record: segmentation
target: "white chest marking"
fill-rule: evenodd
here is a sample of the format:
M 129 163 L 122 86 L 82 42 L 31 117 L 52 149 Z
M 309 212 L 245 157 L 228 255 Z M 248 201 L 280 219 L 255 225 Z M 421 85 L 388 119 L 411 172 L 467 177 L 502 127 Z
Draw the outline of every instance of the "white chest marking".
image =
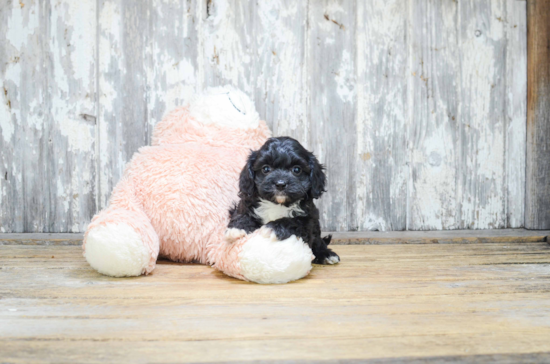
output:
M 287 217 L 293 217 L 300 216 L 305 214 L 303 210 L 299 207 L 299 201 L 287 207 L 283 205 L 274 203 L 266 200 L 261 199 L 258 207 L 254 211 L 255 215 L 262 220 L 262 222 L 264 225 L 271 221 Z

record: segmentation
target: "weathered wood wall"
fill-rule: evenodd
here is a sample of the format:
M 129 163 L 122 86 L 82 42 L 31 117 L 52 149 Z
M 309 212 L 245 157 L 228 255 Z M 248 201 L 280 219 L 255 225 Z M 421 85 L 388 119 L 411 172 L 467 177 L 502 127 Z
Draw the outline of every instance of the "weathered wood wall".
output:
M 313 149 L 328 168 L 329 190 L 319 203 L 324 230 L 405 230 L 522 227 L 524 220 L 525 189 L 526 57 L 526 5 L 524 1 L 382 0 L 271 0 L 253 2 L 241 0 L 135 1 L 123 0 L 0 0 L 0 76 L 4 92 L 0 92 L 0 232 L 82 232 L 95 212 L 105 206 L 126 162 L 139 147 L 149 142 L 152 128 L 165 112 L 207 86 L 231 83 L 249 93 L 276 135 L 291 135 Z

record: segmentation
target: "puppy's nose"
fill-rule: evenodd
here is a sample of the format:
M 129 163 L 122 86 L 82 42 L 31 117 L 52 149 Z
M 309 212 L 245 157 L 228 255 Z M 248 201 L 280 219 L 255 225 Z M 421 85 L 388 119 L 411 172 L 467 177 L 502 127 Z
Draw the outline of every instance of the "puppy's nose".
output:
M 276 186 L 278 190 L 282 190 L 286 187 L 287 183 L 285 182 L 286 181 L 280 180 L 276 182 Z

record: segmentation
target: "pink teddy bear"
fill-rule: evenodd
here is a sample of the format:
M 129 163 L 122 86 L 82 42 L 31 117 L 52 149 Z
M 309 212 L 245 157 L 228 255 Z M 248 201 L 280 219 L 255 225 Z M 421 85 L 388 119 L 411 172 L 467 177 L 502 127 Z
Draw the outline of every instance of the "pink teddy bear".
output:
M 123 176 L 114 189 L 108 206 L 94 217 L 86 232 L 83 245 L 84 255 L 89 264 L 100 273 L 115 277 L 136 276 L 152 273 L 159 255 L 178 262 L 193 262 L 211 265 L 230 276 L 259 283 L 284 283 L 304 277 L 311 271 L 312 251 L 301 239 L 294 236 L 280 242 L 269 229 L 263 228 L 245 236 L 232 236 L 231 230 L 225 231 L 230 217 L 228 211 L 238 200 L 238 177 L 251 150 L 259 149 L 271 134 L 265 122 L 260 120 L 252 102 L 243 92 L 229 87 L 210 88 L 206 93 L 196 96 L 188 106 L 175 109 L 155 126 L 151 146 L 142 147 L 127 165 Z

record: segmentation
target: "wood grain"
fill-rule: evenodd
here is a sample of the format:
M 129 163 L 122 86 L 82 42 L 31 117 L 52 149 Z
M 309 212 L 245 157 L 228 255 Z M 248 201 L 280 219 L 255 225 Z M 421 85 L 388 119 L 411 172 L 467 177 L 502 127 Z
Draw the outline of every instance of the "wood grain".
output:
M 98 4 L 98 83 L 100 91 L 99 99 L 97 136 L 99 140 L 98 147 L 98 208 L 105 207 L 112 190 L 122 175 L 125 165 L 139 148 L 149 143 L 151 132 L 148 121 L 147 102 L 147 66 L 146 49 L 149 31 L 148 10 L 147 3 L 135 3 L 122 0 L 101 0 Z
M 2 162 L 0 189 L 0 231 L 71 232 L 83 231 L 96 210 L 95 193 L 95 173 L 96 76 L 95 59 L 96 41 L 95 2 L 89 1 L 76 3 L 71 1 L 41 2 L 22 2 L 10 1 L 2 4 L 0 11 L 4 36 L 0 44 L 0 78 L 2 83 L 0 113 L 0 158 Z
M 198 25 L 201 17 L 199 0 L 184 1 L 177 1 L 163 0 L 161 1 L 147 2 L 148 6 L 146 14 L 140 14 L 141 17 L 147 15 L 149 30 L 147 38 L 146 55 L 147 63 L 146 68 L 147 108 L 148 116 L 146 120 L 148 124 L 148 143 L 150 138 L 153 126 L 162 119 L 164 113 L 178 106 L 182 106 L 197 92 L 202 89 L 202 81 L 199 74 L 198 56 L 200 49 Z
M 409 153 L 407 141 L 408 119 L 408 108 L 409 56 L 407 40 L 408 24 L 408 9 L 399 1 L 374 1 L 368 2 L 358 1 L 357 6 L 357 37 L 356 41 L 357 63 L 357 112 L 354 130 L 349 131 L 356 138 L 357 148 L 356 154 L 348 156 L 354 162 L 351 177 L 356 183 L 356 197 L 349 209 L 357 209 L 355 224 L 349 228 L 386 231 L 406 229 L 408 179 L 409 175 Z
M 501 1 L 481 2 L 443 2 L 419 1 L 413 6 L 411 51 L 412 71 L 412 114 L 413 120 L 409 141 L 413 145 L 409 197 L 408 228 L 413 230 L 502 228 L 521 226 L 523 189 L 523 170 L 524 160 L 522 136 L 524 132 L 522 112 L 525 102 L 520 94 L 525 82 L 523 78 L 525 53 L 518 39 L 524 39 L 525 24 L 522 20 L 524 4 L 513 5 Z
M 526 139 L 527 75 L 527 47 L 526 40 L 527 36 L 526 7 L 527 2 L 517 1 L 505 1 L 507 17 L 504 23 L 507 41 L 506 50 L 506 103 L 507 113 L 504 120 L 505 130 L 505 177 L 507 201 L 506 206 L 506 227 L 524 226 L 521 220 L 525 215 L 525 202 L 526 154 Z
M 484 356 L 496 355 L 503 362 L 532 354 L 550 352 L 549 335 L 550 247 L 546 242 L 517 244 L 509 242 L 504 244 L 479 244 L 335 246 L 343 262 L 335 266 L 316 266 L 306 279 L 284 285 L 258 285 L 232 279 L 206 266 L 160 262 L 153 274 L 145 277 L 121 279 L 99 275 L 86 264 L 78 247 L 4 246 L 0 251 L 0 357 L 9 362 L 59 362 L 117 362 L 121 360 L 147 362 L 237 362 L 257 360 L 279 360 L 310 361 L 321 360 L 427 358 L 440 357 L 440 362 L 455 356 L 474 362 Z
M 96 72 L 96 2 L 76 2 L 68 0 L 48 3 L 49 25 L 48 33 L 44 34 L 49 50 L 47 94 L 51 100 L 47 104 L 50 118 L 43 127 L 49 129 L 48 144 L 49 154 L 42 162 L 50 168 L 47 175 L 39 176 L 37 181 L 43 186 L 37 195 L 47 196 L 48 200 L 44 207 L 49 209 L 47 224 L 41 228 L 48 232 L 76 232 L 84 230 L 97 208 L 95 190 L 96 160 L 95 141 L 97 97 Z M 47 184 L 40 177 L 56 182 Z M 37 204 L 28 204 L 33 210 Z M 33 228 L 40 229 L 40 225 Z
M 40 121 L 49 111 L 44 101 L 48 97 L 42 93 L 47 83 L 46 65 L 39 60 L 45 59 L 46 53 L 43 44 L 45 40 L 43 35 L 46 31 L 45 8 L 39 4 L 32 4 L 23 9 L 14 2 L 0 7 L 0 23 L 1 33 L 6 35 L 0 43 L 0 75 L 2 83 L 0 110 L 0 155 L 2 166 L 0 184 L 0 232 L 25 231 L 41 231 L 46 219 L 46 196 L 41 195 L 41 184 L 38 176 L 46 174 L 46 166 L 42 162 L 49 157 L 47 145 L 43 145 L 49 131 Z M 43 208 L 33 209 L 29 206 L 33 194 Z M 45 151 L 32 159 L 28 155 L 41 150 Z M 39 226 L 39 230 L 33 229 Z
M 252 85 L 258 111 L 271 127 L 274 135 L 289 135 L 300 141 L 307 148 L 311 148 L 310 123 L 308 104 L 309 89 L 308 84 L 308 11 L 310 4 L 306 1 L 299 1 L 286 0 L 282 1 L 258 1 L 253 21 L 255 25 L 254 34 L 263 34 L 254 38 L 256 52 L 254 81 Z
M 460 156 L 469 156 L 467 152 L 463 154 L 459 131 L 460 119 L 458 115 L 459 107 L 459 98 L 460 56 L 458 48 L 458 20 L 459 4 L 455 2 L 435 2 L 427 0 L 418 0 L 409 5 L 412 11 L 410 28 L 411 33 L 410 40 L 411 74 L 409 97 L 411 123 L 408 138 L 410 145 L 410 169 L 408 201 L 407 228 L 412 230 L 455 229 L 459 227 L 460 216 L 455 216 L 460 209 L 461 196 L 457 196 L 457 181 L 461 177 L 459 162 Z
M 455 223 L 458 228 L 478 229 L 482 227 L 495 228 L 506 228 L 506 217 L 505 152 L 505 132 L 507 124 L 505 63 L 506 51 L 506 34 L 503 21 L 497 21 L 506 17 L 506 8 L 505 1 L 478 2 L 461 2 L 458 6 L 458 32 L 457 36 L 460 76 L 458 80 L 459 92 L 457 101 L 462 105 L 468 105 L 458 110 L 456 131 L 462 150 L 457 156 L 459 169 L 456 183 L 457 193 L 457 211 Z M 488 23 L 484 19 L 496 19 Z
M 550 183 L 548 183 L 550 176 L 550 48 L 550 2 L 533 0 L 528 2 L 527 14 L 528 20 L 528 31 L 527 44 L 528 60 L 527 123 L 527 149 L 525 226 L 532 229 L 544 229 L 550 227 Z
M 324 229 L 342 231 L 357 230 L 356 189 L 354 164 L 357 157 L 355 136 L 356 80 L 355 48 L 356 20 L 355 14 L 356 2 L 352 0 L 326 0 L 309 7 L 308 20 L 309 28 L 307 49 L 308 85 L 310 102 L 308 112 L 310 131 L 311 147 L 327 168 L 327 191 L 318 204 L 320 212 L 321 223 Z

